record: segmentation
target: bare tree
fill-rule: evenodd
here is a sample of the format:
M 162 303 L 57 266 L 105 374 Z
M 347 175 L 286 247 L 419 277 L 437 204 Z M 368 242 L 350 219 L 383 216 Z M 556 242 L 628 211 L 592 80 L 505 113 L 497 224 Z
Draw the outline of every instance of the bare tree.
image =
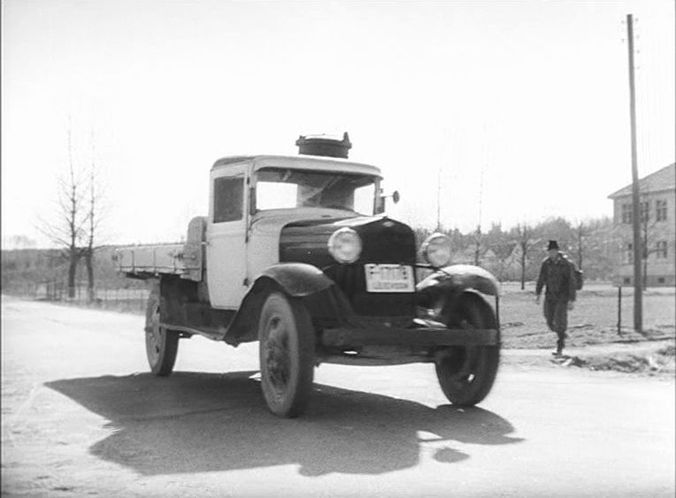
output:
M 521 271 L 521 290 L 525 290 L 526 271 L 529 259 L 530 252 L 534 246 L 539 240 L 534 237 L 534 231 L 532 227 L 527 224 L 518 224 L 515 230 L 516 234 L 516 239 L 520 252 L 519 262 Z
M 94 271 L 93 267 L 96 235 L 98 234 L 98 229 L 99 219 L 97 215 L 97 205 L 98 201 L 96 189 L 96 178 L 95 161 L 93 160 L 89 175 L 88 196 L 88 217 L 86 240 L 86 246 L 83 251 L 87 276 L 87 296 L 88 302 L 94 301 Z
M 38 227 L 43 234 L 62 249 L 62 255 L 68 262 L 68 276 L 67 285 L 69 298 L 75 298 L 75 285 L 78 263 L 83 254 L 83 243 L 86 233 L 85 226 L 88 220 L 88 215 L 84 201 L 85 187 L 81 177 L 76 172 L 73 162 L 71 129 L 69 125 L 68 134 L 68 172 L 58 178 L 57 207 L 55 218 L 46 221 L 41 219 Z
M 509 266 L 510 266 L 516 245 L 514 242 L 508 241 L 501 241 L 496 244 L 490 244 L 491 249 L 495 255 L 494 263 L 490 269 L 494 272 L 499 280 L 504 280 L 509 278 Z
M 484 234 L 482 242 L 484 247 L 483 254 L 485 267 L 495 274 L 499 280 L 505 280 L 507 271 L 514 249 L 515 244 L 509 239 L 503 231 L 500 223 L 493 222 L 488 231 Z
M 61 248 L 61 254 L 68 262 L 68 296 L 73 299 L 76 293 L 76 277 L 80 260 L 84 260 L 87 277 L 87 299 L 91 302 L 94 298 L 94 259 L 98 244 L 100 244 L 100 227 L 103 217 L 103 196 L 95 155 L 93 133 L 91 138 L 92 152 L 91 163 L 87 171 L 75 166 L 73 156 L 72 131 L 69 123 L 68 132 L 68 168 L 66 173 L 58 177 L 57 208 L 54 216 L 46 220 L 41 219 L 38 227 L 50 240 Z
M 96 254 L 103 244 L 102 227 L 105 222 L 107 210 L 107 206 L 105 192 L 105 185 L 101 180 L 99 167 L 95 158 L 94 141 L 92 136 L 92 159 L 89 171 L 87 190 L 87 211 L 86 244 L 83 253 L 87 276 L 87 291 L 88 301 L 91 302 L 95 299 L 95 280 L 94 263 Z
M 576 243 L 577 257 L 578 268 L 581 269 L 583 268 L 583 255 L 585 244 L 585 239 L 588 234 L 588 228 L 584 222 L 580 221 L 577 225 L 574 230 L 575 239 Z
M 613 256 L 615 249 L 613 249 L 618 233 L 611 219 L 605 217 L 603 218 L 589 219 L 584 222 L 577 222 L 572 226 L 571 235 L 571 249 L 579 269 L 585 269 L 585 278 L 608 278 L 616 266 Z

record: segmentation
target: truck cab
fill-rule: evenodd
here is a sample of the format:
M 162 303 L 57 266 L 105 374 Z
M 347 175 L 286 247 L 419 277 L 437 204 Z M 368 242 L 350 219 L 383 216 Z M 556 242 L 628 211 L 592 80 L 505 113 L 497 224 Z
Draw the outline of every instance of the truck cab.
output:
M 381 176 L 379 169 L 373 166 L 327 158 L 299 156 L 255 156 L 225 158 L 218 160 L 212 167 L 210 177 L 210 208 L 206 226 L 207 248 L 206 260 L 212 262 L 207 277 L 211 305 L 215 308 L 236 310 L 256 277 L 267 268 L 284 260 L 293 260 L 294 256 L 285 254 L 286 258 L 281 257 L 279 244 L 282 232 L 287 225 L 306 224 L 375 216 L 378 208 Z M 306 262 L 306 258 L 295 255 L 298 262 Z

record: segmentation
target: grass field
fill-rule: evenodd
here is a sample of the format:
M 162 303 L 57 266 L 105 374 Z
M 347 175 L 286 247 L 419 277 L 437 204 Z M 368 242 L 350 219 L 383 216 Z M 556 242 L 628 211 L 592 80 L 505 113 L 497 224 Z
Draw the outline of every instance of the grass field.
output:
M 575 309 L 569 312 L 569 325 L 567 347 L 578 347 L 595 344 L 626 342 L 641 342 L 651 340 L 674 338 L 676 331 L 676 288 L 656 288 L 646 290 L 643 295 L 643 320 L 644 336 L 633 332 L 633 293 L 631 288 L 622 288 L 622 323 L 621 334 L 618 334 L 618 289 L 609 285 L 590 285 L 578 293 Z M 503 345 L 507 349 L 536 348 L 554 348 L 556 343 L 556 335 L 548 330 L 542 312 L 542 305 L 535 305 L 533 284 L 527 285 L 523 292 L 517 284 L 508 283 L 503 285 L 500 305 Z

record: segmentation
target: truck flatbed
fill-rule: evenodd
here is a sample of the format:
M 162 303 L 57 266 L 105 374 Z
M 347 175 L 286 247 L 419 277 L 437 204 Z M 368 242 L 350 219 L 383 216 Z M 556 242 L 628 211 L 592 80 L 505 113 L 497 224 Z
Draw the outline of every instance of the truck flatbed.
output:
M 115 254 L 115 262 L 117 270 L 130 276 L 136 276 L 141 277 L 148 274 L 156 275 L 163 274 L 180 274 L 184 273 L 185 267 L 185 263 L 183 255 L 184 244 L 180 243 L 168 243 L 164 244 L 153 244 L 126 246 L 116 249 Z
M 182 278 L 201 282 L 204 257 L 204 244 L 205 217 L 195 217 L 189 222 L 187 242 L 132 245 L 121 247 L 115 250 L 114 261 L 117 271 L 129 277 L 143 279 L 152 278 L 161 275 L 178 275 Z

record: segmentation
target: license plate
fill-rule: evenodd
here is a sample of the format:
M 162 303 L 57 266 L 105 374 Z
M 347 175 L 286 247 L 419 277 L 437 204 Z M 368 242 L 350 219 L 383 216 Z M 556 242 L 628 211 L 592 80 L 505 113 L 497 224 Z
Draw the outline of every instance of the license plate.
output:
M 366 279 L 366 284 L 367 292 L 378 293 L 401 293 L 414 291 L 414 285 L 413 268 L 410 266 L 394 264 L 364 264 Z

